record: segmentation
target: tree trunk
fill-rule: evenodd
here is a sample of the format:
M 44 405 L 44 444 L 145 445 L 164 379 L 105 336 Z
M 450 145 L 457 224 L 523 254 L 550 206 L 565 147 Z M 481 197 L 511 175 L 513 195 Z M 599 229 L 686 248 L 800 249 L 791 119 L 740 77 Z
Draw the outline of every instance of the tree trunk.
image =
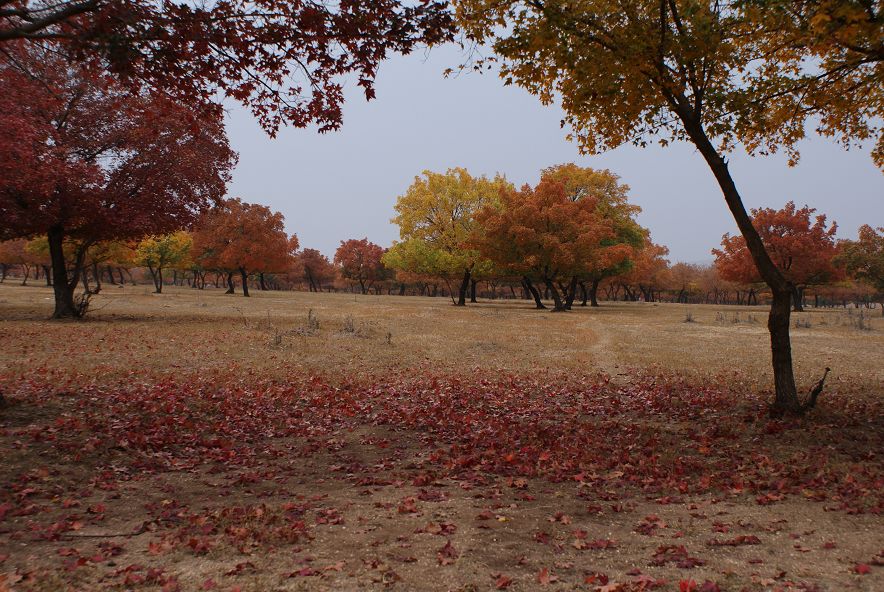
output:
M 226 272 L 226 281 L 228 287 L 224 294 L 235 294 L 235 287 L 233 279 L 233 272 Z
M 470 303 L 477 303 L 477 297 L 476 299 L 477 289 L 477 285 L 478 281 L 471 278 L 470 283 Z
M 562 312 L 566 311 L 566 309 L 563 301 L 558 290 L 551 279 L 545 279 L 545 284 L 547 289 L 549 293 L 553 298 L 554 304 L 553 312 Z
M 528 292 L 533 298 L 535 303 L 536 309 L 545 309 L 547 308 L 543 303 L 539 292 L 528 277 L 524 275 L 523 280 L 523 285 Z
M 100 269 L 97 262 L 93 262 L 92 267 L 93 276 L 95 281 L 96 287 L 93 293 L 97 294 L 101 291 L 102 287 L 101 280 L 101 274 Z
M 51 266 L 43 265 L 42 267 L 44 272 L 44 276 L 46 284 L 46 286 L 52 286 L 52 279 Z
M 57 319 L 66 318 L 79 318 L 81 314 L 74 301 L 74 289 L 79 279 L 78 275 L 81 261 L 76 261 L 72 278 L 68 278 L 67 267 L 63 251 L 64 237 L 64 229 L 60 226 L 54 226 L 49 228 L 47 236 L 52 267 L 55 308 L 52 317 Z
M 717 181 L 727 204 L 745 241 L 759 274 L 772 291 L 773 297 L 768 323 L 771 341 L 771 355 L 775 387 L 775 399 L 771 406 L 771 414 L 775 416 L 800 413 L 803 409 L 797 394 L 792 365 L 789 322 L 792 291 L 790 284 L 772 261 L 746 210 L 726 163 L 706 135 L 701 122 L 696 119 L 686 101 L 676 98 L 676 110 L 685 127 L 687 133 L 706 161 Z
M 259 286 L 261 291 L 267 291 L 268 289 L 266 284 L 265 281 L 264 273 L 260 271 L 259 276 Z
M 590 307 L 600 307 L 597 299 L 598 290 L 600 279 L 593 279 L 590 290 L 589 289 L 590 303 Z
M 804 288 L 792 285 L 793 308 L 794 312 L 804 312 Z
M 573 302 L 576 296 L 577 286 L 578 280 L 576 276 L 574 276 L 569 284 L 565 299 L 565 303 L 564 305 L 566 310 L 571 310 L 572 308 Z
M 463 278 L 459 288 L 458 295 L 458 299 L 455 305 L 458 306 L 465 306 L 466 302 L 466 294 L 470 284 L 471 273 L 469 269 L 464 271 Z
M 248 276 L 245 268 L 241 267 L 239 268 L 242 284 L 243 297 L 250 297 L 249 291 L 248 284 Z

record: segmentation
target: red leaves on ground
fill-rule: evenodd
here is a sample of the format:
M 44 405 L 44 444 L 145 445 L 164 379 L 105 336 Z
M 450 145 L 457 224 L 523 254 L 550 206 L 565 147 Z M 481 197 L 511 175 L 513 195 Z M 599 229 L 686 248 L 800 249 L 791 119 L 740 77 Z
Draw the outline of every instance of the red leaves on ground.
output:
M 545 567 L 540 570 L 536 576 L 536 580 L 539 584 L 543 585 L 547 585 L 551 583 L 558 581 L 558 576 L 551 574 L 548 568 Z
M 653 566 L 664 566 L 670 563 L 674 563 L 678 568 L 689 569 L 704 565 L 706 562 L 698 558 L 689 556 L 687 549 L 681 545 L 666 545 L 658 547 L 650 563 Z
M 437 551 L 437 560 L 440 565 L 449 565 L 454 563 L 459 558 L 460 554 L 452 545 L 449 539 L 444 546 Z
M 871 567 L 867 564 L 859 563 L 854 566 L 854 570 L 856 574 L 865 575 L 871 573 Z
M 491 577 L 495 579 L 494 583 L 495 589 L 499 590 L 503 590 L 508 588 L 513 582 L 512 578 L 502 574 L 497 574 Z
M 730 539 L 724 540 L 716 539 L 712 539 L 707 542 L 707 545 L 712 546 L 730 546 L 753 545 L 757 545 L 761 543 L 760 539 L 756 536 L 752 535 L 740 535 Z

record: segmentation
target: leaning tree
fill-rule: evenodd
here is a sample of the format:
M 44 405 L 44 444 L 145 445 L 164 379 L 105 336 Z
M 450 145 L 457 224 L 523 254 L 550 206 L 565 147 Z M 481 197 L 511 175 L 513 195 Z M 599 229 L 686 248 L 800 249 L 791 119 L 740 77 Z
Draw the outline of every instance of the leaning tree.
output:
M 878 2 L 795 2 L 783 0 L 739 0 L 732 2 L 685 0 L 454 0 L 457 16 L 469 39 L 492 46 L 504 81 L 521 85 L 547 103 L 560 99 L 570 126 L 582 149 L 591 153 L 631 142 L 644 146 L 655 137 L 665 144 L 678 139 L 691 142 L 709 166 L 752 256 L 753 262 L 774 296 L 768 321 L 775 389 L 772 414 L 801 413 L 816 401 L 815 395 L 803 402 L 798 395 L 794 377 L 789 329 L 792 286 L 772 260 L 750 218 L 725 157 L 740 142 L 752 153 L 787 150 L 794 161 L 808 119 L 817 115 L 818 131 L 848 143 L 876 137 L 884 108 L 884 24 Z M 880 142 L 875 159 L 884 160 Z

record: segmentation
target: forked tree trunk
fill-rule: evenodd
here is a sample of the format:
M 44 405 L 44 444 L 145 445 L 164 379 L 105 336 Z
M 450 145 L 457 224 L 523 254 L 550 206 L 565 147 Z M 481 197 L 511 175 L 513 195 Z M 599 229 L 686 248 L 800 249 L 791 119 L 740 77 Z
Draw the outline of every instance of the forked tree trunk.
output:
M 551 279 L 545 279 L 545 284 L 548 290 L 554 301 L 554 305 L 553 312 L 563 312 L 567 310 L 565 307 L 564 303 L 558 290 Z
M 798 397 L 793 371 L 789 330 L 793 289 L 771 259 L 747 212 L 725 162 L 706 135 L 701 123 L 692 116 L 691 108 L 685 103 L 677 101 L 676 110 L 691 140 L 703 156 L 715 177 L 726 202 L 745 241 L 759 274 L 771 290 L 773 297 L 768 323 L 771 343 L 771 355 L 774 377 L 775 397 L 770 410 L 773 416 L 802 413 L 804 408 Z
M 546 309 L 547 307 L 543 303 L 539 291 L 533 284 L 528 276 L 523 276 L 523 285 L 528 292 L 534 299 L 536 309 Z

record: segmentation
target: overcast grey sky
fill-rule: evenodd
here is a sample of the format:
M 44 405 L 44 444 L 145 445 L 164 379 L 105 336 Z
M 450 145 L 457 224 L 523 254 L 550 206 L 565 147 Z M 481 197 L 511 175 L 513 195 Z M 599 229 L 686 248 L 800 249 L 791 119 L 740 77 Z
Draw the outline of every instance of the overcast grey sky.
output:
M 546 107 L 522 89 L 504 86 L 496 75 L 470 73 L 445 80 L 442 71 L 459 63 L 461 52 L 454 48 L 437 48 L 430 53 L 394 58 L 383 64 L 377 80 L 377 99 L 368 103 L 351 87 L 342 131 L 320 135 L 312 130 L 285 129 L 272 141 L 242 109 L 231 109 L 227 131 L 240 159 L 229 194 L 282 211 L 289 232 L 297 233 L 302 247 L 313 247 L 332 257 L 341 240 L 366 237 L 386 248 L 399 236 L 397 227 L 389 223 L 396 199 L 424 169 L 439 171 L 461 165 L 476 175 L 502 173 L 517 185 L 537 182 L 541 168 L 567 162 L 614 171 L 631 187 L 630 200 L 644 209 L 638 221 L 650 229 L 654 241 L 669 246 L 671 261 L 708 262 L 723 233 L 737 230 L 712 176 L 699 154 L 687 145 L 643 149 L 627 146 L 595 157 L 580 156 L 576 145 L 566 140 L 567 130 L 560 129 L 561 111 L 557 106 Z M 803 142 L 801 164 L 789 169 L 783 156 L 749 158 L 742 153 L 731 155 L 731 169 L 748 207 L 780 207 L 788 200 L 810 205 L 838 222 L 840 237 L 855 237 L 858 225 L 884 226 L 884 175 L 873 166 L 868 148 L 846 151 L 830 141 L 814 137 Z

